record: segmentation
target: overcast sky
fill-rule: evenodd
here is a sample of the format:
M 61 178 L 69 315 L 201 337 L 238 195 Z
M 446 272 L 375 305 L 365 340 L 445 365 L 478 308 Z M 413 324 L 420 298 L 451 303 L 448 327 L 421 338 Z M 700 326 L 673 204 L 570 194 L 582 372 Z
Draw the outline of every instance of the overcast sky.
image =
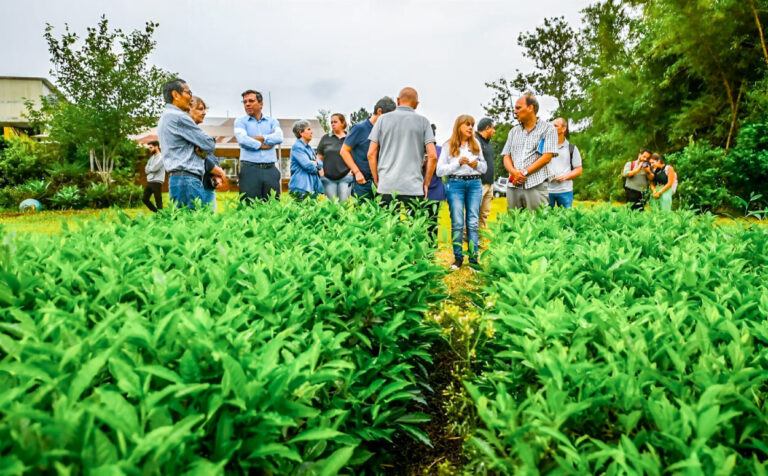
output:
M 370 111 L 375 101 L 387 94 L 394 98 L 404 85 L 417 88 L 421 103 L 417 110 L 438 125 L 438 140 L 446 140 L 456 116 L 471 113 L 478 121 L 491 94 L 483 84 L 505 75 L 511 77 L 517 68 L 526 71 L 532 68 L 515 42 L 518 34 L 540 25 L 545 17 L 564 15 L 573 26 L 579 25 L 579 11 L 592 0 L 332 0 L 272 0 L 268 1 L 198 0 L 153 1 L 137 0 L 80 0 L 73 2 L 42 0 L 0 0 L 0 76 L 43 76 L 51 79 L 49 57 L 43 35 L 46 22 L 52 24 L 59 35 L 67 22 L 74 31 L 85 33 L 85 27 L 96 25 L 102 13 L 107 15 L 111 26 L 133 31 L 151 20 L 160 24 L 155 36 L 158 43 L 151 62 L 179 74 L 210 107 L 209 116 L 241 116 L 240 92 L 251 87 L 264 93 L 268 112 L 267 92 L 271 92 L 273 116 L 283 118 L 312 118 L 320 107 L 347 114 L 363 106 Z M 554 104 L 546 99 L 541 104 L 546 109 Z

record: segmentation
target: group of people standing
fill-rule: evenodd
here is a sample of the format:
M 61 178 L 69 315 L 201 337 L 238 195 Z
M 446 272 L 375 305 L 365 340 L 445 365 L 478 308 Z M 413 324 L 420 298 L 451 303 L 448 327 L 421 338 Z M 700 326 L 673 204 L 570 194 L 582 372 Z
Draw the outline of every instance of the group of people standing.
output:
M 671 211 L 672 199 L 676 191 L 678 182 L 677 174 L 672 166 L 667 164 L 663 155 L 656 153 L 652 153 L 647 149 L 642 149 L 638 155 L 637 160 L 627 162 L 621 174 L 625 179 L 624 186 L 628 204 L 632 210 L 644 210 L 646 204 L 650 199 L 650 207 L 654 209 Z
M 461 115 L 455 121 L 450 138 L 441 147 L 436 144 L 434 127 L 427 118 L 416 113 L 419 102 L 417 90 L 408 87 L 401 90 L 396 101 L 386 96 L 377 101 L 369 118 L 355 125 L 346 133 L 347 125 L 344 114 L 331 115 L 331 131 L 322 138 L 316 151 L 310 145 L 313 135 L 309 121 L 301 120 L 293 124 L 292 131 L 297 139 L 291 149 L 291 176 L 288 186 L 290 192 L 301 200 L 323 193 L 332 199 L 345 200 L 351 196 L 368 199 L 378 195 L 384 205 L 403 203 L 407 210 L 425 207 L 430 217 L 432 233 L 436 233 L 438 202 L 447 200 L 450 211 L 455 268 L 461 267 L 464 261 L 463 244 L 467 241 L 470 263 L 476 263 L 479 246 L 479 230 L 487 224 L 493 193 L 494 165 L 495 154 L 492 139 L 496 129 L 491 119 L 483 118 L 476 125 L 473 116 Z M 565 138 L 569 124 L 561 117 L 550 123 L 538 119 L 538 100 L 527 93 L 516 101 L 514 112 L 520 124 L 510 131 L 502 153 L 504 166 L 509 175 L 506 193 L 508 207 L 535 209 L 542 205 L 570 207 L 573 202 L 573 179 L 582 172 L 581 155 Z M 195 199 L 215 205 L 215 189 L 227 179 L 214 154 L 214 140 L 199 128 L 207 108 L 202 99 L 195 97 L 185 81 L 176 79 L 164 84 L 163 91 L 166 107 L 158 126 L 159 143 L 149 147 L 157 156 L 163 150 L 162 165 L 168 174 L 171 201 L 193 208 Z M 245 115 L 234 122 L 234 134 L 241 148 L 239 186 L 242 200 L 251 202 L 279 197 L 281 185 L 274 147 L 283 142 L 283 133 L 278 121 L 263 114 L 263 97 L 258 91 L 248 90 L 241 94 Z M 147 165 L 148 181 L 145 203 L 151 208 L 148 198 L 154 193 L 157 201 L 155 209 L 163 208 L 156 184 L 164 179 L 157 168 L 158 160 L 153 158 Z

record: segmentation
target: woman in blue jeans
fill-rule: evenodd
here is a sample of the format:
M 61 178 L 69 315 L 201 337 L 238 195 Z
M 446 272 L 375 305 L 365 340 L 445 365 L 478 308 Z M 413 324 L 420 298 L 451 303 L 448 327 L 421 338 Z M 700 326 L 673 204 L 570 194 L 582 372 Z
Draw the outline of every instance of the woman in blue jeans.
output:
M 462 266 L 464 258 L 462 251 L 465 223 L 468 234 L 469 263 L 476 265 L 479 247 L 479 233 L 478 229 L 480 205 L 482 198 L 482 190 L 481 177 L 488 167 L 476 138 L 473 129 L 475 122 L 472 116 L 462 115 L 456 119 L 450 139 L 442 147 L 436 170 L 438 176 L 447 178 L 445 189 L 450 211 L 452 240 L 455 261 L 451 267 L 454 271 Z
M 336 198 L 343 203 L 350 197 L 354 178 L 341 156 L 340 152 L 346 137 L 346 120 L 343 114 L 333 113 L 330 118 L 331 132 L 323 136 L 317 148 L 317 159 L 323 162 L 323 170 L 321 174 L 321 180 L 325 195 L 330 199 Z

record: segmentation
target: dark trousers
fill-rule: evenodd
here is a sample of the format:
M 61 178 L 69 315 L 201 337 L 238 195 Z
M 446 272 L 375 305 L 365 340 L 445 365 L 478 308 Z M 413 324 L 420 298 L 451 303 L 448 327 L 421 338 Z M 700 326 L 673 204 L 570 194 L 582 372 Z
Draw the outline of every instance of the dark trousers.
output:
M 636 190 L 625 187 L 625 190 L 628 204 L 632 210 L 644 210 L 645 206 L 645 198 L 644 193 Z
M 148 182 L 144 189 L 142 201 L 152 212 L 156 212 L 163 208 L 162 199 L 162 183 L 152 182 Z M 150 197 L 154 194 L 155 205 L 150 201 Z
M 257 199 L 263 201 L 267 201 L 273 191 L 276 199 L 280 197 L 281 187 L 280 181 L 281 177 L 280 172 L 274 164 L 267 168 L 262 167 L 260 164 L 254 164 L 247 162 L 241 162 L 241 169 L 239 175 L 239 191 L 241 195 L 241 201 L 248 201 L 252 202 Z

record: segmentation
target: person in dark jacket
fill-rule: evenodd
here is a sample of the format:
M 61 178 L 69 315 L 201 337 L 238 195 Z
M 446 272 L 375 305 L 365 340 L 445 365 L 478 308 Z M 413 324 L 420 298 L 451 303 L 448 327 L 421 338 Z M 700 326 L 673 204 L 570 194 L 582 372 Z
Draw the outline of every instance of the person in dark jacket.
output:
M 479 216 L 479 229 L 484 229 L 487 225 L 487 223 L 490 212 L 493 196 L 494 170 L 494 163 L 495 153 L 493 143 L 490 141 L 495 133 L 495 126 L 492 119 L 486 117 L 481 119 L 477 124 L 477 130 L 475 134 L 477 140 L 480 145 L 487 167 L 481 178 L 482 184 L 482 197 Z
M 441 202 L 445 201 L 446 196 L 444 184 L 441 178 L 434 174 L 431 180 L 428 188 L 427 197 L 428 202 L 426 208 L 430 222 L 428 230 L 436 245 L 438 240 L 439 218 L 439 213 Z M 425 154 L 423 165 L 423 173 L 426 173 L 427 157 Z M 441 147 L 436 145 L 435 146 L 438 157 L 441 152 Z M 435 136 L 436 128 L 435 124 L 430 125 Z

